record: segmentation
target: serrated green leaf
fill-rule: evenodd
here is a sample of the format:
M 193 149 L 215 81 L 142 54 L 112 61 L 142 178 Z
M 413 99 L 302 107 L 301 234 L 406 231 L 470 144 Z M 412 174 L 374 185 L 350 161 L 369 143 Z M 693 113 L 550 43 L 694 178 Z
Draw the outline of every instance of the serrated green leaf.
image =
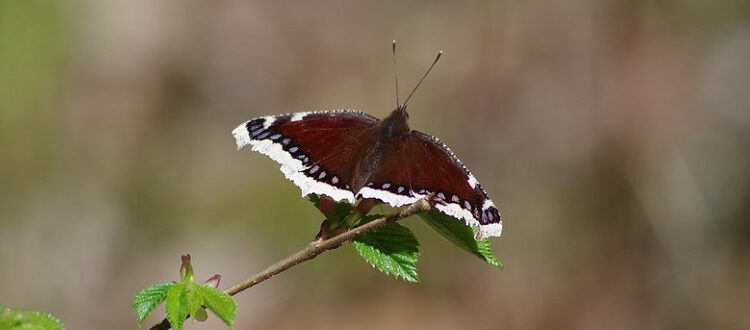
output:
M 136 293 L 134 301 L 132 305 L 136 312 L 139 324 L 142 325 L 144 320 L 148 317 L 159 304 L 166 299 L 168 289 L 174 284 L 170 282 L 161 282 L 163 283 L 158 283 L 145 288 Z
M 187 286 L 182 283 L 175 284 L 168 289 L 166 300 L 166 313 L 167 319 L 174 330 L 183 330 L 184 322 L 189 312 L 190 305 L 188 299 L 188 293 Z
M 452 243 L 464 250 L 475 255 L 489 264 L 495 266 L 502 268 L 502 263 L 497 259 L 492 250 L 490 239 L 475 240 L 475 230 L 466 225 L 461 221 L 437 211 L 432 210 L 419 215 L 427 224 Z
M 62 322 L 58 319 L 50 314 L 37 311 L 23 310 L 14 310 L 0 306 L 0 329 L 7 330 L 60 330 L 64 329 Z
M 206 285 L 198 285 L 196 287 L 198 291 L 203 297 L 204 301 L 204 305 L 220 318 L 226 324 L 230 327 L 232 327 L 236 314 L 237 306 L 236 302 L 227 294 L 213 287 Z
M 204 299 L 202 295 L 198 290 L 197 287 L 200 286 L 199 284 L 191 283 L 187 287 L 187 299 L 189 307 L 188 308 L 188 313 L 195 318 L 196 313 L 201 310 L 204 303 Z
M 357 252 L 371 265 L 387 275 L 392 275 L 410 282 L 417 282 L 419 281 L 416 269 L 416 263 L 419 256 L 418 243 L 417 239 L 409 229 L 396 223 L 391 223 L 383 226 L 374 231 L 361 234 L 355 237 L 353 244 Z

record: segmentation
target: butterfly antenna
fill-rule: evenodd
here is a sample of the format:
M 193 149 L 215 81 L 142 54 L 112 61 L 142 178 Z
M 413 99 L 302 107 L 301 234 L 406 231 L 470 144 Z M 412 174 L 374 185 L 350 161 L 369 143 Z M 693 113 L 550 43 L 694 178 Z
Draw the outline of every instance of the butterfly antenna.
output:
M 403 104 L 403 108 L 404 106 L 405 108 L 409 100 L 427 76 L 431 71 L 442 55 L 444 51 L 439 51 L 435 59 L 430 66 L 427 71 L 422 77 L 411 92 Z
M 392 47 L 393 68 L 394 76 L 395 86 L 396 104 L 398 109 L 400 106 L 399 92 L 398 79 L 397 75 L 398 75 L 397 69 L 396 54 L 396 40 L 393 40 Z

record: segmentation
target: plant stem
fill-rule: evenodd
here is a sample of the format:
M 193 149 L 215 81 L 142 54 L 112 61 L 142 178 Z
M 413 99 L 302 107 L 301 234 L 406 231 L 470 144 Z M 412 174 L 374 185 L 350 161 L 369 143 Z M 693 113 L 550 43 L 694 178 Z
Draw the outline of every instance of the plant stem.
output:
M 227 294 L 233 296 L 284 271 L 301 263 L 310 260 L 327 251 L 335 249 L 354 238 L 357 235 L 374 230 L 388 223 L 394 222 L 413 215 L 429 211 L 431 207 L 427 197 L 387 216 L 376 219 L 325 240 L 316 240 L 310 243 L 303 249 L 293 254 L 270 266 L 263 271 L 234 285 L 223 291 Z M 152 330 L 163 330 L 170 329 L 170 324 L 166 318 L 148 329 Z

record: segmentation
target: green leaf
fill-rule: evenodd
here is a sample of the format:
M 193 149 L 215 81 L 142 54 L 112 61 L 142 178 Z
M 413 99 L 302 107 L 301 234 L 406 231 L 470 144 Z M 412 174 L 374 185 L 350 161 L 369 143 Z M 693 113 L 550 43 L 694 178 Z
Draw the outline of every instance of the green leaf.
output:
M 354 208 L 353 207 L 349 202 L 345 201 L 339 201 L 341 202 L 336 202 L 336 208 L 335 206 L 337 220 L 340 220 L 345 218 L 351 214 Z
M 237 306 L 236 302 L 227 294 L 213 287 L 206 285 L 197 285 L 196 288 L 202 297 L 203 297 L 205 306 L 215 314 L 230 327 L 232 327 L 236 314 Z
M 202 305 L 204 304 L 204 299 L 198 290 L 197 287 L 201 285 L 192 283 L 188 284 L 187 297 L 188 302 L 189 306 L 188 309 L 188 313 L 195 318 L 198 311 L 202 309 Z
M 308 199 L 320 210 L 325 214 L 331 225 L 331 229 L 335 229 L 348 222 L 348 218 L 353 214 L 354 208 L 349 202 L 345 201 L 335 201 L 329 198 L 326 199 L 331 203 L 333 203 L 333 207 L 329 213 L 321 209 L 321 197 L 315 194 L 309 194 Z M 328 205 L 326 209 L 330 208 L 330 204 L 325 204 Z
M 444 237 L 457 246 L 473 254 L 491 265 L 502 268 L 502 263 L 497 259 L 493 253 L 490 239 L 475 240 L 475 230 L 465 224 L 461 221 L 437 211 L 432 210 L 419 215 L 424 221 Z
M 182 283 L 178 284 L 175 284 L 170 287 L 167 292 L 166 303 L 166 313 L 167 319 L 171 325 L 175 330 L 179 330 L 183 329 L 184 322 L 189 312 L 188 290 L 186 285 Z
M 132 305 L 136 312 L 139 324 L 142 325 L 144 320 L 148 317 L 159 304 L 166 299 L 168 289 L 174 284 L 170 282 L 162 282 L 145 288 L 136 293 L 134 301 Z
M 0 307 L 0 329 L 7 330 L 60 330 L 64 329 L 63 325 L 60 320 L 50 314 L 37 311 L 23 310 L 14 310 L 1 306 Z
M 374 267 L 386 274 L 401 278 L 410 282 L 417 282 L 419 281 L 416 269 L 416 262 L 419 256 L 418 243 L 417 239 L 409 229 L 396 223 L 391 223 L 383 226 L 374 231 L 357 235 L 353 241 L 354 246 L 358 253 L 369 263 Z
M 312 203 L 313 203 L 316 208 L 319 206 L 319 201 L 320 199 L 318 195 L 316 194 L 309 194 L 308 196 L 307 194 L 307 199 Z

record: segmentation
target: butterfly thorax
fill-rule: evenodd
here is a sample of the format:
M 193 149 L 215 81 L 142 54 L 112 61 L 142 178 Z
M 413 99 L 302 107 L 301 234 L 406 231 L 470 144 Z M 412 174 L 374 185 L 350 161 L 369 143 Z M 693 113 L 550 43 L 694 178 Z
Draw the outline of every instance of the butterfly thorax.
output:
M 390 152 L 398 152 L 392 149 L 394 145 L 398 145 L 397 141 L 405 137 L 410 131 L 407 121 L 409 116 L 404 107 L 399 107 L 379 123 L 375 131 L 377 135 L 376 141 L 373 146 L 355 167 L 353 182 L 353 186 L 356 191 L 364 187 L 380 164 L 385 155 Z

